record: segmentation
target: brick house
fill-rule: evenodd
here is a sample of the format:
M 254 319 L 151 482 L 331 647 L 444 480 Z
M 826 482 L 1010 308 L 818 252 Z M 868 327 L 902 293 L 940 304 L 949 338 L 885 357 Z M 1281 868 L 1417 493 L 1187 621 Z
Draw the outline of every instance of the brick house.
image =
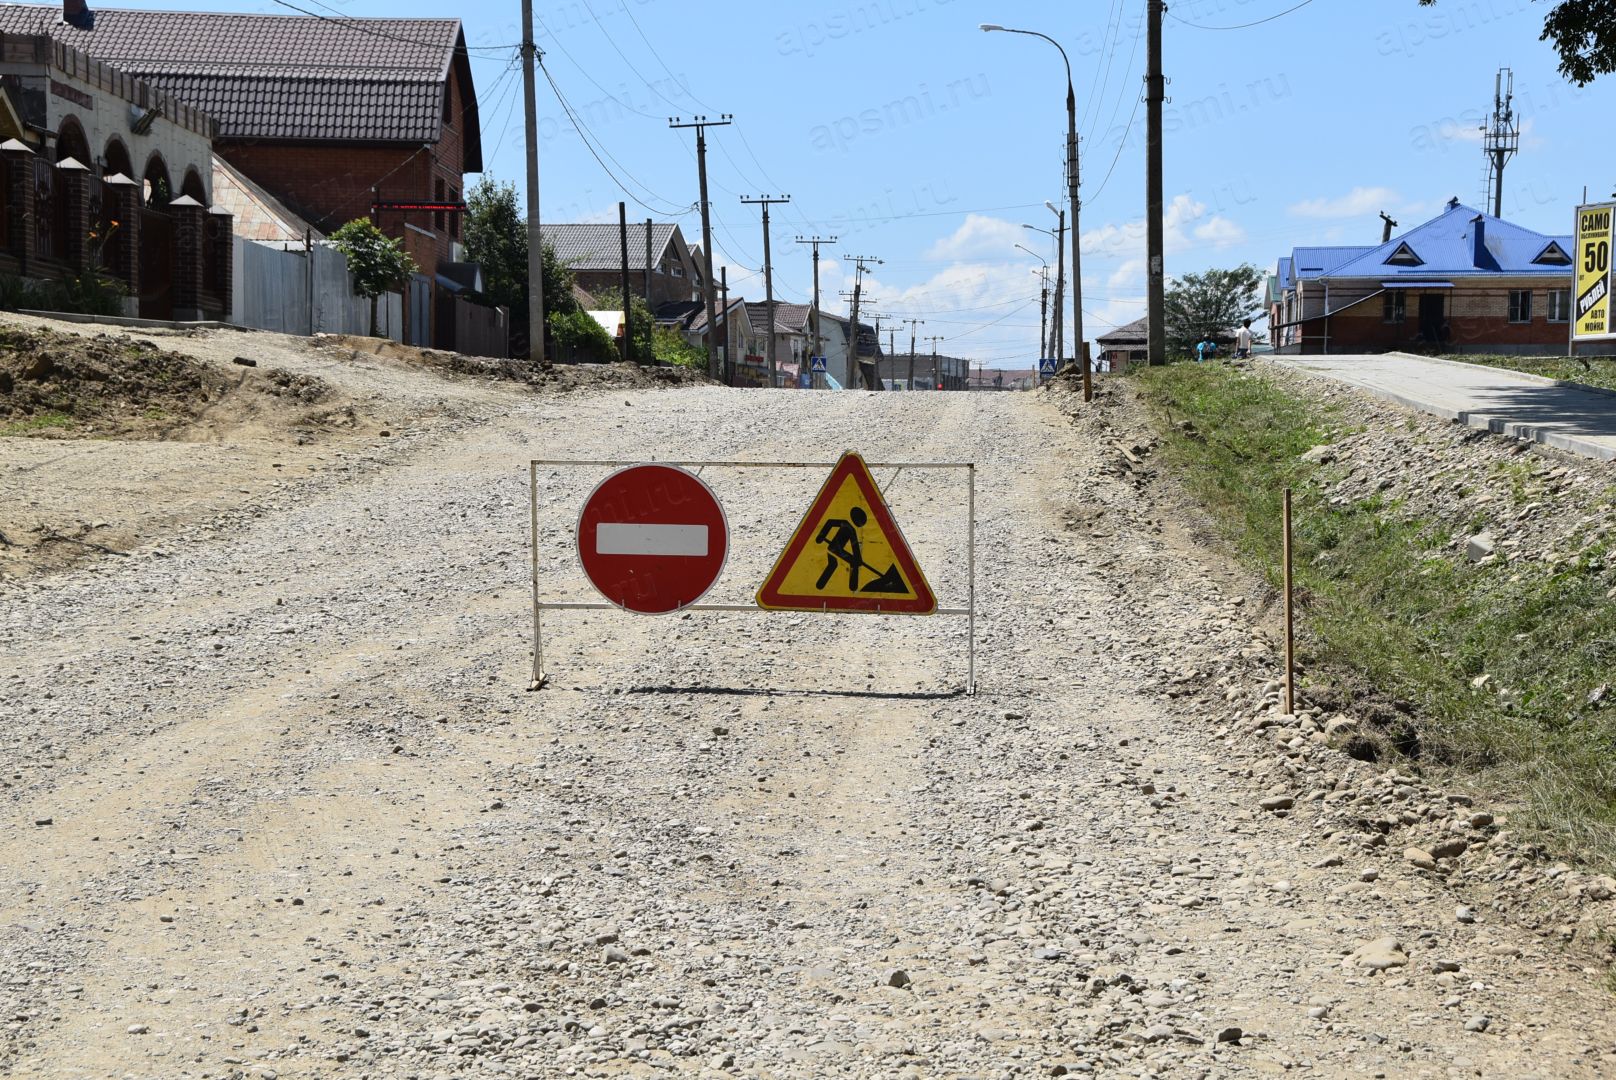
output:
M 80 276 L 97 268 L 120 283 L 126 294 L 124 314 L 164 320 L 228 319 L 231 302 L 231 217 L 210 207 L 213 120 L 203 112 L 163 94 L 150 84 L 41 33 L 26 34 L 0 30 L 0 273 L 40 282 Z
M 64 22 L 60 5 L 10 4 L 0 6 L 0 32 L 42 32 L 151 84 L 164 98 L 197 107 L 218 123 L 213 146 L 219 155 L 312 227 L 327 234 L 353 218 L 371 217 L 373 200 L 459 202 L 465 189 L 464 175 L 483 171 L 477 99 L 462 26 L 458 19 L 382 19 L 97 8 L 89 30 Z M 431 296 L 450 265 L 462 261 L 460 214 L 428 211 L 385 211 L 373 217 L 386 234 L 401 239 L 424 273 L 411 287 L 417 334 L 430 322 Z
M 646 221 L 627 225 L 629 288 L 636 295 L 645 296 L 649 284 L 651 310 L 701 299 L 700 272 L 677 224 L 650 222 L 648 249 Z M 578 286 L 591 294 L 622 287 L 622 238 L 618 223 L 559 223 L 541 225 L 541 238 L 555 250 L 558 260 L 572 270 Z M 646 265 L 652 267 L 647 282 Z
M 1453 199 L 1440 216 L 1377 246 L 1298 248 L 1278 263 L 1269 302 L 1274 349 L 1282 353 L 1355 353 L 1395 351 L 1556 354 L 1567 350 L 1573 277 L 1571 236 L 1544 235 L 1472 209 Z

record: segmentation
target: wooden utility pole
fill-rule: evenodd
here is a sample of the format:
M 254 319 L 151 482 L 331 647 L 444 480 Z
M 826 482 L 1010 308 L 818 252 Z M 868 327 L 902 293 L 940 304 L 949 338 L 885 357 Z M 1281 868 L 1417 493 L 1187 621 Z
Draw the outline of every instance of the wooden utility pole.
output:
M 1165 288 L 1164 256 L 1163 123 L 1163 107 L 1165 96 L 1162 55 L 1162 26 L 1165 7 L 1163 0 L 1147 0 L 1147 63 L 1146 86 L 1147 120 L 1147 360 L 1150 365 L 1166 364 L 1164 292 Z
M 763 245 L 767 316 L 769 322 L 768 333 L 767 367 L 769 388 L 775 388 L 777 384 L 777 373 L 774 294 L 772 287 L 771 243 L 769 221 L 769 206 L 790 203 L 790 196 L 771 197 L 764 195 L 754 199 L 742 197 L 743 204 L 762 206 Z
M 707 337 L 707 364 L 710 377 L 718 379 L 723 376 L 718 367 L 716 346 L 714 336 L 716 332 L 715 285 L 713 278 L 711 229 L 707 174 L 705 162 L 705 129 L 709 126 L 728 126 L 733 120 L 732 114 L 725 113 L 717 120 L 709 120 L 704 116 L 693 117 L 691 122 L 683 122 L 677 117 L 669 120 L 670 128 L 676 129 L 693 128 L 697 131 L 697 153 L 700 203 L 703 235 L 703 290 L 709 330 Z
M 727 265 L 720 268 L 720 286 L 721 300 L 720 307 L 724 329 L 723 361 L 724 369 L 724 382 L 728 385 L 733 385 L 733 346 L 728 319 L 728 309 Z M 716 325 L 709 321 L 708 330 L 708 339 L 713 339 L 718 331 Z
M 544 363 L 546 359 L 544 348 L 545 329 L 543 289 L 543 254 L 539 194 L 538 124 L 537 119 L 535 62 L 537 51 L 533 37 L 533 19 L 532 0 L 522 0 L 522 40 L 521 51 L 524 85 L 524 110 L 528 236 L 528 283 L 529 361 Z
M 934 390 L 939 388 L 938 349 L 938 345 L 944 338 L 939 335 L 932 335 L 928 337 L 932 344 L 932 376 L 930 388 Z
M 630 275 L 628 260 L 628 240 L 625 202 L 619 201 L 621 281 L 623 343 L 621 349 L 621 359 L 626 363 L 633 361 L 631 308 Z
M 652 236 L 653 232 L 653 221 L 650 217 L 645 220 L 645 256 L 644 279 L 644 297 L 649 309 L 653 308 L 652 293 L 652 266 L 654 257 Z
M 914 390 L 915 368 L 916 329 L 920 325 L 924 325 L 924 320 L 911 318 L 906 321 L 910 324 L 911 336 L 906 385 L 909 390 Z
M 799 244 L 810 244 L 812 248 L 813 278 L 813 294 L 812 307 L 810 312 L 812 333 L 814 345 L 810 360 L 810 367 L 812 356 L 824 356 L 820 319 L 820 280 L 819 275 L 820 245 L 824 243 L 836 243 L 839 238 L 834 236 L 826 238 L 816 236 L 809 238 L 798 236 L 795 242 Z M 818 380 L 811 377 L 809 385 L 816 385 Z

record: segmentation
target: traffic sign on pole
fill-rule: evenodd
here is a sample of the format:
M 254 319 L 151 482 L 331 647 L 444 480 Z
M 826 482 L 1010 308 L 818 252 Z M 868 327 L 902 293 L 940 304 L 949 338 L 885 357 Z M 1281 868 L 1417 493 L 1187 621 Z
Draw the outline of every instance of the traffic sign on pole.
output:
M 1057 359 L 1053 358 L 1042 358 L 1039 362 L 1039 372 L 1041 377 L 1046 378 L 1051 377 L 1056 373 L 1058 365 Z
M 812 356 L 810 359 L 810 372 L 814 374 L 826 373 L 828 369 L 826 356 Z
M 849 450 L 837 463 L 757 594 L 758 606 L 774 610 L 868 612 L 883 614 L 933 614 L 938 602 L 861 456 Z
M 695 604 L 718 580 L 727 558 L 728 528 L 723 509 L 710 488 L 692 472 L 670 465 L 647 464 L 628 467 L 611 474 L 592 491 L 580 512 L 576 536 L 580 564 L 593 585 L 612 605 L 643 614 L 663 614 Z

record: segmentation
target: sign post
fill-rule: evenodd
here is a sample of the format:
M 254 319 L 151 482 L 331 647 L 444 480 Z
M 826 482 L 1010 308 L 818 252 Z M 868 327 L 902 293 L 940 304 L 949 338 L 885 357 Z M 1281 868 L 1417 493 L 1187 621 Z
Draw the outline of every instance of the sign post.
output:
M 1055 375 L 1058 367 L 1058 360 L 1054 358 L 1042 358 L 1039 362 L 1039 375 L 1041 381 L 1046 381 Z
M 1575 356 L 1577 344 L 1587 342 L 1616 340 L 1616 329 L 1612 325 L 1612 277 L 1611 256 L 1616 237 L 1613 233 L 1613 220 L 1616 216 L 1616 203 L 1608 202 L 1581 206 L 1577 208 L 1574 257 L 1575 267 L 1575 285 L 1572 296 L 1570 353 Z

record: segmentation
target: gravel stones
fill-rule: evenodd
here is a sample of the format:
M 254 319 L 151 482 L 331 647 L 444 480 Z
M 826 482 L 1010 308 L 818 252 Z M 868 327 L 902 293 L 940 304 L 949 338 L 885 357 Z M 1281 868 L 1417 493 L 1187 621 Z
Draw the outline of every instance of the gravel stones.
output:
M 1395 937 L 1383 937 L 1362 943 L 1348 956 L 1347 961 L 1350 965 L 1376 972 L 1408 966 L 1409 958 L 1403 950 L 1400 942 Z

